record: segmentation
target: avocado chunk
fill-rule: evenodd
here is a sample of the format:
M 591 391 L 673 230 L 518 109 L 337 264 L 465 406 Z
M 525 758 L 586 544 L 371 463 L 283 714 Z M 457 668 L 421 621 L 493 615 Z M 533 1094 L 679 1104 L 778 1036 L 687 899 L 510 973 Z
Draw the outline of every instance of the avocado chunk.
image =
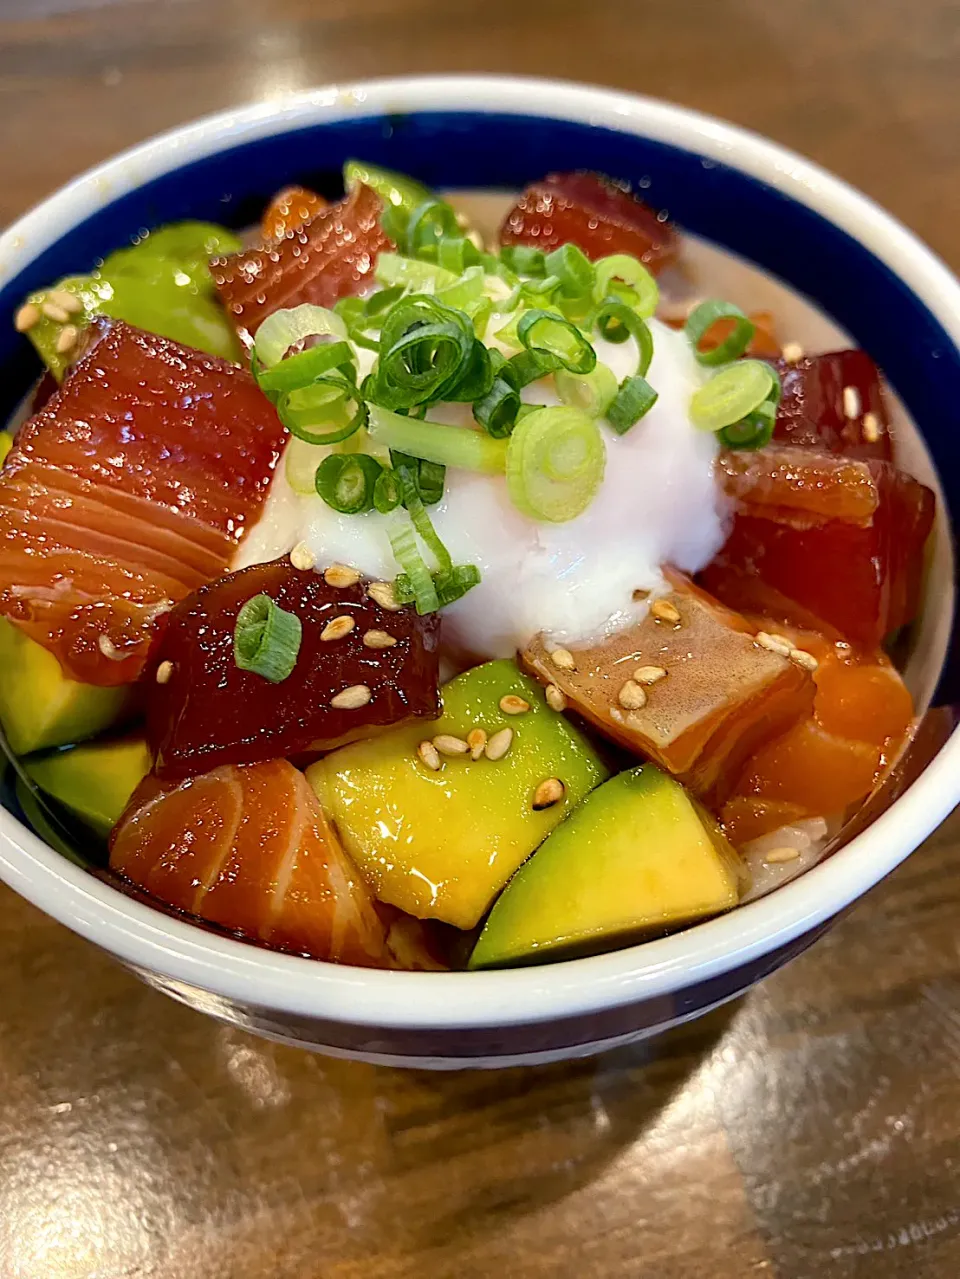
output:
M 333 817 L 345 847 L 379 899 L 421 918 L 435 918 L 463 929 L 475 927 L 507 880 L 571 808 L 608 774 L 590 742 L 563 717 L 547 706 L 542 690 L 510 661 L 494 661 L 468 671 L 442 688 L 443 714 L 438 721 L 423 721 L 341 748 L 306 770 L 324 808 Z M 510 747 L 500 759 L 439 753 L 433 770 L 418 755 L 418 744 L 445 734 L 464 742 L 469 731 L 482 727 L 490 739 L 503 728 L 513 731 Z M 550 777 L 563 781 L 564 795 L 549 807 L 534 810 L 534 793 Z M 512 694 L 530 705 L 522 714 L 507 714 L 500 708 L 501 699 Z
M 56 657 L 5 619 L 0 619 L 0 720 L 11 748 L 18 755 L 76 742 L 95 735 L 123 719 L 130 709 L 133 696 L 129 687 L 101 687 L 74 681 L 65 675 Z
M 24 767 L 29 777 L 47 794 L 62 804 L 105 839 L 121 816 L 133 792 L 151 767 L 151 755 L 143 737 L 138 735 L 119 739 L 97 741 L 25 760 Z
M 516 874 L 493 907 L 468 964 L 474 969 L 563 958 L 634 941 L 650 932 L 671 929 L 721 912 L 736 904 L 747 877 L 741 862 L 714 822 L 681 785 L 649 763 L 616 776 L 592 792 Z

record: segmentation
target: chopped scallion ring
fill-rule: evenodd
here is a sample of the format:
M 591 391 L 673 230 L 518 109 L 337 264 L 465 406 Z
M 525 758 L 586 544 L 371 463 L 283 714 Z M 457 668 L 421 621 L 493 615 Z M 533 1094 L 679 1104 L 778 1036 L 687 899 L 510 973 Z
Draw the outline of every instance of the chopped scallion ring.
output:
M 332 337 L 342 339 L 347 337 L 347 330 L 343 319 L 331 310 L 305 303 L 294 308 L 275 311 L 264 320 L 257 330 L 253 351 L 261 367 L 266 370 L 271 369 L 282 360 L 291 347 L 311 337 Z
M 608 422 L 618 434 L 623 435 L 651 409 L 658 399 L 658 394 L 643 376 L 637 375 L 624 380 L 606 415 Z
M 500 252 L 501 259 L 508 267 L 521 276 L 543 278 L 547 273 L 545 261 L 546 255 L 542 249 L 524 245 L 509 245 L 503 247 Z
M 510 438 L 507 451 L 507 485 L 513 503 L 522 513 L 536 520 L 559 523 L 572 520 L 587 508 L 599 489 L 604 474 L 605 450 L 597 422 L 580 410 L 565 406 L 538 409 L 524 416 L 517 424 Z
M 760 360 L 744 359 L 724 367 L 694 393 L 690 403 L 690 419 L 699 430 L 716 432 L 740 422 L 757 409 L 768 399 L 777 379 L 773 366 Z
M 332 454 L 326 457 L 317 469 L 315 483 L 318 494 L 331 508 L 343 514 L 360 514 L 373 509 L 376 483 L 383 469 L 381 463 L 369 454 L 353 453 L 349 454 Z
M 502 441 L 491 438 L 486 432 L 406 417 L 370 403 L 368 429 L 372 441 L 439 465 L 492 474 L 503 473 L 506 465 L 506 447 Z
M 626 303 L 645 320 L 654 315 L 659 301 L 659 289 L 655 279 L 643 263 L 636 258 L 625 254 L 613 254 L 598 260 L 594 265 L 595 280 L 594 287 L 594 297 L 598 303 L 609 296 Z
M 591 372 L 584 374 L 575 374 L 563 369 L 557 371 L 554 376 L 556 392 L 565 404 L 582 410 L 594 419 L 605 416 L 618 391 L 618 382 L 612 370 L 606 364 L 599 362 Z
M 699 362 L 707 367 L 727 363 L 740 357 L 747 350 L 756 328 L 742 310 L 733 304 L 719 300 L 707 300 L 695 307 L 688 317 L 684 329 Z M 733 331 L 713 349 L 704 351 L 700 349 L 700 342 L 716 321 L 723 318 L 728 318 L 734 321 Z
M 302 637 L 302 624 L 298 616 L 281 608 L 267 594 L 259 594 L 247 600 L 238 612 L 234 633 L 234 659 L 238 668 L 250 671 L 274 683 L 282 682 L 291 674 L 296 664 Z
M 401 504 L 401 489 L 399 481 L 394 471 L 385 467 L 375 481 L 373 495 L 373 506 L 380 514 L 387 514 Z
M 349 370 L 355 376 L 354 355 L 347 340 L 338 339 L 331 342 L 313 347 L 294 356 L 284 358 L 270 369 L 260 368 L 256 375 L 259 388 L 269 395 L 306 388 L 321 375 L 333 369 Z
M 432 577 L 417 545 L 416 534 L 409 519 L 398 515 L 388 534 L 393 554 L 405 573 L 418 615 L 435 611 L 439 606 L 439 601 Z
M 528 351 L 545 352 L 558 360 L 561 366 L 574 373 L 588 373 L 595 367 L 597 358 L 593 347 L 576 325 L 562 316 L 545 310 L 530 310 L 521 315 L 517 324 L 517 334 L 520 342 Z
M 316 445 L 330 445 L 349 439 L 367 419 L 367 406 L 353 383 L 341 375 L 331 373 L 308 386 L 284 393 L 277 401 L 277 413 L 282 423 L 297 438 Z
M 437 291 L 457 283 L 459 272 L 455 272 L 435 263 L 431 263 L 389 252 L 379 253 L 374 272 L 376 280 L 383 286 L 401 286 L 418 290 L 429 289 Z
M 648 370 L 653 356 L 653 340 L 648 326 L 644 320 L 635 310 L 612 296 L 603 300 L 593 316 L 593 325 L 597 328 L 604 339 L 617 344 L 625 342 L 630 337 L 634 337 L 638 350 L 638 360 L 637 375 L 644 376 Z
M 561 294 L 567 298 L 577 298 L 588 297 L 593 291 L 595 274 L 594 266 L 579 247 L 571 243 L 566 243 L 546 255 L 544 265 L 547 276 L 557 276 Z

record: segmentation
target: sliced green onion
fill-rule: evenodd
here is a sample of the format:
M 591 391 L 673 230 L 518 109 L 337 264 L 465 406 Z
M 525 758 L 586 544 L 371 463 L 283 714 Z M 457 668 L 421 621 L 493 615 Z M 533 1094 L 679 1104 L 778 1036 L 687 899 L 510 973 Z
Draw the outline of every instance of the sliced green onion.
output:
M 234 659 L 238 668 L 251 671 L 274 683 L 282 682 L 291 674 L 296 664 L 302 636 L 302 624 L 298 616 L 281 608 L 267 594 L 259 594 L 246 601 L 238 612 L 234 634 Z
M 316 346 L 291 357 L 284 358 L 271 369 L 262 368 L 256 374 L 258 385 L 267 394 L 292 391 L 307 387 L 324 373 L 337 368 L 353 371 L 355 376 L 354 356 L 348 341 L 339 339 L 328 343 Z
M 522 345 L 528 350 L 544 351 L 553 356 L 571 373 L 588 373 L 596 366 L 596 353 L 593 347 L 576 326 L 562 316 L 543 310 L 531 310 L 520 316 L 517 326 L 517 334 Z
M 456 601 L 481 582 L 480 570 L 474 565 L 455 565 L 449 570 L 433 574 L 433 583 L 438 599 L 438 606 L 442 608 Z M 394 581 L 394 591 L 397 601 L 402 604 L 414 602 L 415 594 L 408 575 L 402 572 Z
M 300 439 L 294 438 L 289 441 L 284 451 L 284 472 L 286 480 L 292 490 L 299 495 L 312 495 L 316 493 L 315 477 L 317 468 L 321 459 L 314 446 Z
M 694 350 L 697 359 L 702 365 L 711 366 L 723 364 L 736 359 L 744 353 L 754 335 L 755 327 L 742 310 L 733 304 L 719 300 L 707 300 L 698 305 L 688 316 L 684 330 Z M 735 321 L 732 333 L 713 350 L 703 351 L 699 350 L 699 343 L 716 321 L 722 318 L 731 318 Z
M 379 352 L 379 340 L 367 335 L 372 331 L 380 330 L 383 314 L 393 306 L 405 292 L 405 286 L 398 285 L 376 291 L 365 300 L 353 297 L 341 299 L 335 305 L 335 312 L 346 323 L 350 339 L 356 345 Z
M 428 295 L 417 295 L 399 300 L 385 316 L 381 331 L 379 360 L 376 373 L 364 382 L 365 394 L 387 409 L 409 409 L 440 400 L 472 399 L 486 391 L 492 379 L 486 348 L 477 340 L 469 317 Z
M 381 463 L 368 454 L 353 453 L 349 454 L 332 454 L 326 457 L 317 469 L 315 482 L 317 494 L 333 509 L 344 514 L 357 514 L 367 512 L 373 508 L 376 483 L 383 469 Z
M 436 260 L 438 242 L 445 238 L 463 238 L 453 209 L 444 201 L 433 198 L 422 203 L 411 212 L 406 228 L 405 247 L 410 255 Z
M 587 508 L 597 493 L 603 478 L 605 459 L 604 445 L 597 422 L 579 409 L 562 406 L 539 409 L 525 416 L 516 426 L 507 447 L 507 485 L 513 503 L 522 513 L 536 520 L 562 522 L 573 519 Z
M 410 418 L 371 404 L 369 408 L 368 432 L 374 441 L 412 456 L 446 466 L 492 474 L 502 473 L 506 465 L 506 448 L 503 443 L 480 431 Z
M 450 570 L 453 566 L 452 557 L 437 533 L 420 497 L 416 486 L 407 472 L 401 471 L 398 475 L 403 501 L 410 516 L 411 521 L 418 535 L 434 557 L 441 571 Z
M 500 256 L 503 262 L 518 275 L 542 278 L 547 275 L 546 256 L 542 249 L 524 245 L 509 245 L 503 247 L 500 252 Z
M 521 403 L 518 389 L 507 377 L 498 375 L 494 377 L 493 385 L 486 395 L 474 403 L 473 410 L 475 419 L 483 426 L 489 435 L 496 439 L 505 438 L 512 431 Z
M 297 438 L 316 445 L 331 445 L 342 441 L 354 434 L 367 419 L 367 407 L 352 381 L 336 374 L 330 374 L 306 387 L 284 393 L 277 402 L 277 413 L 282 423 Z
M 519 389 L 561 369 L 563 365 L 559 357 L 545 350 L 523 350 L 509 359 L 502 375 L 514 384 Z
M 468 268 L 448 285 L 437 288 L 437 300 L 449 307 L 464 311 L 469 304 L 479 301 L 483 297 L 485 277 L 482 266 L 475 265 Z
M 593 290 L 595 273 L 593 265 L 580 248 L 572 243 L 566 243 L 546 255 L 544 265 L 547 276 L 556 276 L 559 281 L 560 292 L 567 298 L 578 298 L 589 296 Z
M 392 469 L 384 468 L 375 481 L 373 495 L 373 506 L 380 514 L 386 514 L 395 509 L 400 505 L 402 499 L 401 488 L 398 478 Z
M 638 375 L 624 379 L 615 398 L 607 411 L 607 421 L 618 434 L 623 435 L 652 408 L 658 398 L 658 394 L 642 376 Z
M 594 298 L 599 302 L 610 296 L 626 303 L 644 319 L 654 316 L 659 300 L 659 289 L 655 279 L 643 263 L 636 258 L 625 254 L 613 254 L 598 260 L 594 265 L 595 280 L 594 285 Z
M 440 265 L 388 252 L 379 253 L 374 273 L 376 280 L 384 286 L 400 286 L 417 290 L 431 289 L 437 291 L 457 283 L 459 273 L 446 269 Z
M 766 398 L 762 403 L 739 422 L 724 427 L 717 433 L 719 441 L 726 447 L 733 449 L 757 449 L 765 446 L 771 440 L 775 427 L 776 415 L 781 393 L 781 382 L 775 370 L 771 370 L 774 375 L 774 382 Z
M 556 372 L 554 377 L 557 394 L 565 404 L 582 410 L 594 419 L 605 416 L 618 391 L 618 383 L 615 374 L 606 364 L 599 361 L 591 372 L 584 374 L 575 374 L 563 369 Z
M 602 301 L 593 316 L 593 323 L 605 340 L 617 344 L 623 343 L 630 337 L 634 337 L 638 350 L 638 362 L 637 373 L 642 376 L 648 371 L 653 355 L 653 340 L 648 326 L 644 320 L 635 310 L 613 297 L 608 297 Z
M 771 365 L 759 360 L 745 359 L 731 364 L 721 369 L 692 395 L 690 406 L 690 419 L 699 430 L 715 432 L 739 422 L 759 407 L 769 396 L 775 382 L 775 374 Z
M 348 336 L 343 319 L 331 310 L 305 303 L 294 308 L 275 311 L 264 320 L 257 330 L 253 351 L 263 369 L 269 370 L 281 361 L 291 347 L 311 337 L 331 337 L 343 339 Z
M 410 589 L 418 614 L 434 612 L 439 606 L 438 596 L 429 570 L 418 548 L 414 528 L 407 518 L 397 518 L 388 534 L 393 553 L 408 579 Z
M 425 459 L 419 459 L 419 465 L 417 477 L 417 485 L 420 496 L 425 505 L 429 506 L 440 501 L 444 493 L 445 481 L 445 466 Z

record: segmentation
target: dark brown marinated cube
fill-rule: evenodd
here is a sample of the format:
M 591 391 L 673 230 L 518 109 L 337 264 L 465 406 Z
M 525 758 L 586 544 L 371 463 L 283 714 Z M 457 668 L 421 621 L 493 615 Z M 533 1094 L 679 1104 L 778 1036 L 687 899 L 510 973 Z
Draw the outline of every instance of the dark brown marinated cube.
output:
M 234 572 L 194 592 L 167 615 L 146 670 L 148 741 L 156 756 L 156 773 L 162 778 L 177 778 L 207 771 L 219 765 L 314 755 L 411 718 L 435 718 L 439 714 L 438 671 L 439 615 L 418 616 L 412 607 L 384 609 L 368 592 L 369 583 L 362 580 L 348 586 L 330 586 L 321 571 L 297 569 L 286 558 Z M 277 684 L 235 664 L 234 631 L 242 604 L 261 593 L 301 619 L 302 635 L 295 667 L 288 677 Z
M 810 673 L 795 660 L 759 642 L 743 619 L 677 574 L 671 576 L 672 592 L 653 603 L 645 619 L 595 646 L 558 650 L 539 635 L 522 654 L 524 666 L 544 683 L 557 685 L 571 708 L 629 751 L 654 761 L 702 797 L 716 802 L 735 784 L 741 764 L 764 742 L 778 735 L 811 710 L 814 690 Z

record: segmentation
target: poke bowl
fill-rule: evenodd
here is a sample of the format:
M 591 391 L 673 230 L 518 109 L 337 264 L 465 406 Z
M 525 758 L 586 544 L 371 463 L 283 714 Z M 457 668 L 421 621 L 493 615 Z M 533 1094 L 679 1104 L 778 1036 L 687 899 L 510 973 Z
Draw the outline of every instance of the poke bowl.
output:
M 0 237 L 0 446 L 0 722 L 6 767 L 0 815 L 0 879 L 177 1000 L 258 1033 L 332 1054 L 417 1066 L 509 1065 L 585 1054 L 655 1033 L 733 998 L 808 946 L 840 913 L 905 858 L 960 800 L 951 523 L 960 448 L 951 422 L 960 378 L 960 284 L 910 232 L 841 181 L 759 137 L 675 106 L 588 86 L 496 77 L 425 77 L 336 86 L 214 116 L 149 141 L 70 183 Z

